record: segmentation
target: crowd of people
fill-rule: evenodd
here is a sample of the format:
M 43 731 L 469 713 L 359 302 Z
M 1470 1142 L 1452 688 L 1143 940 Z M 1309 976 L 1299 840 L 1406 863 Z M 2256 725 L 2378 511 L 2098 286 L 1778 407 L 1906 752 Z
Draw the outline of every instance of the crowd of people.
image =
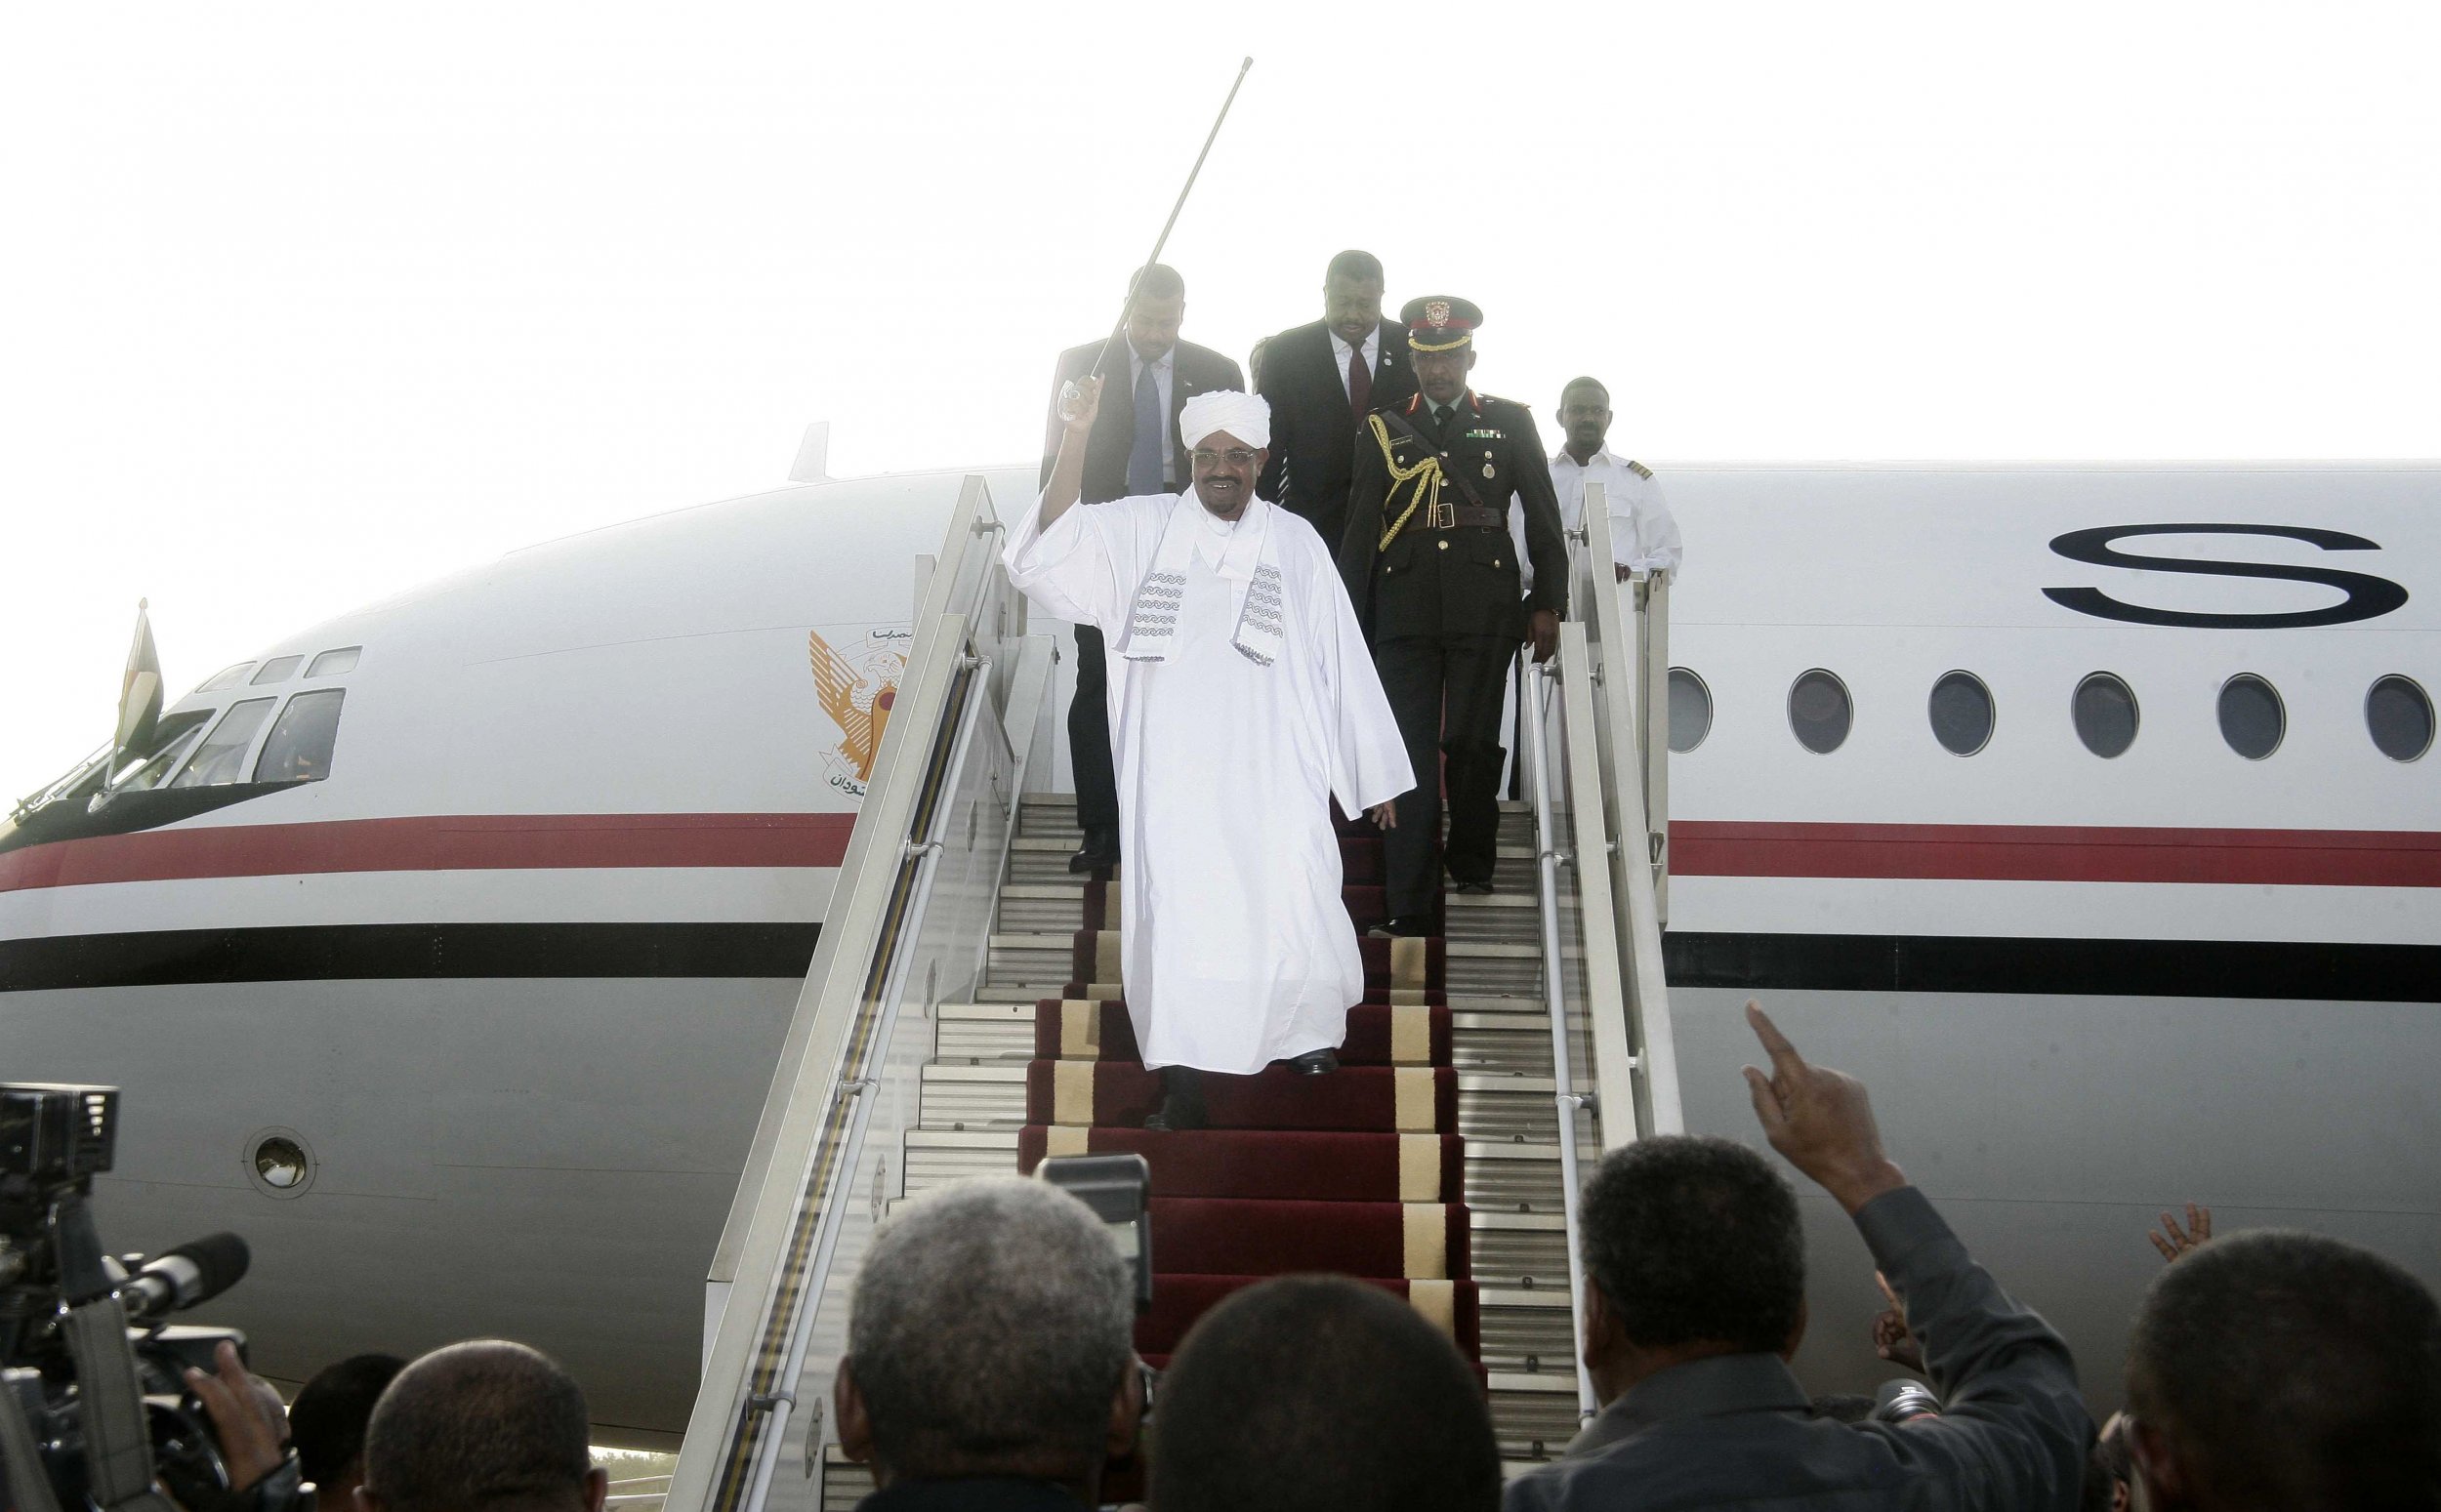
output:
M 1869 1248 L 1892 1306 L 1875 1345 L 1924 1378 L 1875 1399 L 1810 1399 L 1788 1366 L 1805 1329 L 1805 1251 L 1793 1186 L 1750 1146 L 1721 1138 L 1658 1136 L 1611 1153 L 1587 1182 L 1580 1221 L 1588 1288 L 1580 1346 L 1603 1408 L 1561 1455 L 1507 1480 L 1479 1377 L 1445 1333 L 1390 1292 L 1345 1277 L 1286 1276 L 1238 1290 L 1200 1318 L 1157 1380 L 1133 1351 L 1134 1277 L 1099 1217 L 1055 1185 L 1013 1177 L 966 1182 L 915 1200 L 879 1231 L 857 1276 L 834 1400 L 839 1443 L 877 1482 L 859 1512 L 1069 1512 L 1105 1503 L 1107 1466 L 1138 1466 L 1150 1512 L 1639 1512 L 1643 1509 L 1988 1509 L 2022 1512 L 2441 1509 L 2441 1305 L 2403 1266 L 2361 1247 L 2300 1231 L 2213 1234 L 2198 1208 L 2154 1238 L 2170 1259 L 2132 1320 L 2123 1411 L 2096 1428 L 2064 1340 L 1977 1262 L 1885 1150 L 1862 1083 L 1808 1061 L 1758 1007 L 1749 1007 L 1766 1064 L 1745 1071 L 1767 1144 L 1843 1207 Z M 589 1459 L 585 1399 L 565 1370 L 524 1345 L 478 1339 L 414 1360 L 359 1356 L 316 1375 L 280 1419 L 230 1353 L 193 1383 L 213 1410 L 240 1489 L 296 1456 L 327 1512 L 602 1512 L 607 1479 Z

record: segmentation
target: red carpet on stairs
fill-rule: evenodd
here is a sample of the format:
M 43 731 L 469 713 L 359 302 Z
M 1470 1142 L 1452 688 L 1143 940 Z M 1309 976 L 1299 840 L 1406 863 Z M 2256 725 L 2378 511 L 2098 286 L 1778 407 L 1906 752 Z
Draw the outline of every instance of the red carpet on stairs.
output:
M 1297 1130 L 1154 1131 L 1140 1128 L 1090 1127 L 1057 1130 L 1072 1147 L 1062 1154 L 1140 1154 L 1148 1160 L 1154 1197 L 1223 1198 L 1273 1198 L 1298 1201 L 1458 1203 L 1463 1200 L 1463 1142 L 1454 1134 L 1405 1134 Z M 1030 1172 L 1048 1152 L 1055 1129 L 1036 1124 L 1020 1131 L 1020 1167 Z
M 1161 1133 L 1140 1127 L 1162 1099 L 1158 1074 L 1143 1068 L 1120 993 L 1120 935 L 1110 913 L 1110 883 L 1091 882 L 1064 998 L 1039 1001 L 1018 1155 L 1029 1174 L 1047 1155 L 1138 1153 L 1151 1166 L 1155 1302 L 1137 1327 L 1138 1352 L 1161 1365 L 1203 1312 L 1233 1290 L 1273 1275 L 1309 1271 L 1345 1272 L 1399 1293 L 1451 1335 L 1471 1361 L 1480 1357 L 1479 1300 L 1472 1281 L 1442 944 L 1439 938 L 1387 941 L 1361 936 L 1384 913 L 1380 842 L 1369 827 L 1340 822 L 1345 891 L 1366 973 L 1366 1002 L 1350 1010 L 1340 1072 L 1311 1078 L 1276 1065 L 1254 1077 L 1207 1077 L 1209 1129 Z
M 1448 1065 L 1450 1058 L 1450 1020 L 1447 1006 L 1364 1004 L 1348 1011 L 1346 1040 L 1338 1052 L 1343 1065 Z M 1092 1059 L 1138 1062 L 1139 1052 L 1125 1005 L 1121 1001 L 1065 1000 L 1057 1001 L 1055 1014 L 1038 1007 L 1034 1055 L 1042 1059 Z

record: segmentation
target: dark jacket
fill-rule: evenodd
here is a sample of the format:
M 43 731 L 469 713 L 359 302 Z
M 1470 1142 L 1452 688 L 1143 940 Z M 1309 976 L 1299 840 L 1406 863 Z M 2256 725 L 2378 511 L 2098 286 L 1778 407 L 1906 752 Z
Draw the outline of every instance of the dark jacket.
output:
M 1358 432 L 1327 324 L 1320 320 L 1274 335 L 1264 348 L 1260 392 L 1271 407 L 1271 444 L 1258 492 L 1310 522 L 1334 552 L 1342 540 Z M 1403 332 L 1386 320 L 1381 327 L 1369 403 L 1381 406 L 1402 402 L 1416 391 Z
M 1854 1426 L 1808 1414 L 1806 1393 L 1776 1355 L 1741 1354 L 1694 1362 L 1650 1375 L 1606 1408 L 1556 1461 L 1510 1484 L 1505 1512 L 1675 1512 L 1768 1506 L 1775 1512 L 1865 1512 L 1869 1509 L 2008 1509 L 2012 1512 L 2074 1512 L 2092 1434 L 2066 1343 L 2036 1315 L 2016 1304 L 1976 1265 L 1925 1198 L 1911 1186 L 1877 1198 L 1854 1217 L 1881 1270 L 1903 1298 L 1946 1410 L 1940 1419 Z
M 856 1512 L 1090 1512 L 1085 1503 L 1065 1489 L 1047 1482 L 1002 1477 L 978 1477 L 958 1479 L 903 1481 L 870 1494 L 857 1503 Z
M 1529 411 L 1520 403 L 1468 390 L 1458 401 L 1436 447 L 1429 403 L 1420 394 L 1373 408 L 1389 447 L 1387 458 L 1371 421 L 1359 433 L 1339 564 L 1358 616 L 1374 643 L 1405 636 L 1480 635 L 1522 641 L 1533 610 L 1566 613 L 1568 574 L 1565 542 L 1547 458 Z M 1433 530 L 1418 496 L 1427 476 L 1394 481 L 1390 462 L 1404 474 L 1429 459 L 1445 470 L 1437 497 L 1441 506 L 1494 511 L 1499 523 Z M 1524 535 L 1535 571 L 1536 589 L 1524 598 L 1508 519 L 1511 497 L 1522 507 Z M 1389 420 L 1394 415 L 1425 438 L 1414 440 Z M 1386 548 L 1380 540 L 1395 526 L 1396 534 Z
M 1127 468 L 1134 441 L 1135 415 L 1131 377 L 1131 354 L 1124 336 L 1110 345 L 1101 404 L 1089 437 L 1081 499 L 1086 504 L 1106 502 L 1127 495 Z M 1182 341 L 1177 343 L 1170 406 L 1178 485 L 1183 489 L 1191 478 L 1185 448 L 1179 438 L 1177 419 L 1187 398 L 1199 392 L 1245 388 L 1241 372 L 1235 361 L 1211 349 Z M 1054 381 L 1038 486 L 1048 483 L 1063 429 L 1057 409 L 1061 386 L 1090 372 L 1104 344 L 1099 340 L 1067 349 L 1060 356 Z

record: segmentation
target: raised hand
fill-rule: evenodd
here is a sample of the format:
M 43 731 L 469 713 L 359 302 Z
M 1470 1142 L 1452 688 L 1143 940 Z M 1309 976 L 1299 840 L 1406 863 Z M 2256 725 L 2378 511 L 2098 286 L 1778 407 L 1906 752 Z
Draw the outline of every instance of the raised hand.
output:
M 2185 1205 L 2186 1224 L 2182 1231 L 2176 1217 L 2169 1211 L 2161 1212 L 2162 1231 L 2147 1236 L 2166 1262 L 2174 1262 L 2209 1242 L 2212 1237 L 2212 1215 L 2209 1207 L 2191 1202 Z
M 1880 1358 L 1920 1373 L 1924 1373 L 1924 1360 L 1910 1328 L 1903 1299 L 1896 1294 L 1881 1272 L 1877 1270 L 1874 1278 L 1888 1306 L 1872 1321 L 1872 1335 Z
M 1064 384 L 1060 394 L 1059 411 L 1064 428 L 1070 434 L 1082 437 L 1090 431 L 1096 416 L 1104 380 L 1096 376 L 1087 376 Z
M 1772 1148 L 1837 1199 L 1851 1215 L 1877 1196 L 1905 1185 L 1906 1178 L 1883 1151 L 1864 1084 L 1852 1076 L 1808 1064 L 1756 1001 L 1746 1004 L 1746 1017 L 1772 1063 L 1769 1075 L 1751 1065 L 1743 1068 L 1755 1110 Z

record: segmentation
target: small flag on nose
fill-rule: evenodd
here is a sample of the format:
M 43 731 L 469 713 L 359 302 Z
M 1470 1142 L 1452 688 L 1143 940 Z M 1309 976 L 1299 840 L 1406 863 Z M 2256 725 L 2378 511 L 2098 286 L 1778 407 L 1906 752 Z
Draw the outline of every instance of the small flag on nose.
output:
M 148 618 L 148 600 L 140 600 L 137 624 L 123 677 L 114 743 L 117 760 L 146 752 L 163 706 L 162 683 L 156 648 Z

